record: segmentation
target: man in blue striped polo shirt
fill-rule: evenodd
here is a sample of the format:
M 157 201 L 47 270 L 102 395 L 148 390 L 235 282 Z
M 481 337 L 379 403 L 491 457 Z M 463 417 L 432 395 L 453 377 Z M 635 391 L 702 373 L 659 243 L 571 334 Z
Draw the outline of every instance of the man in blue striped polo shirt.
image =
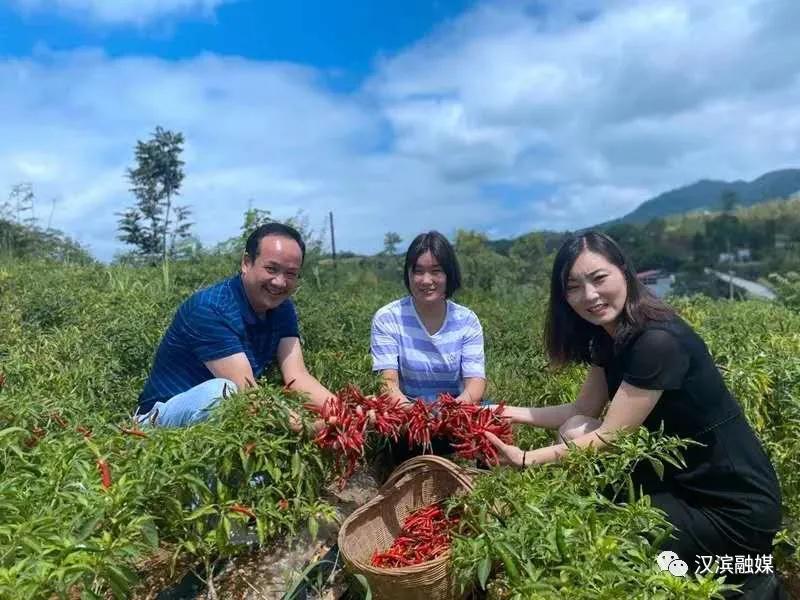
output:
M 292 382 L 292 388 L 307 394 L 312 403 L 320 405 L 332 394 L 306 371 L 300 344 L 296 311 L 290 296 L 296 287 L 305 252 L 305 244 L 296 229 L 277 223 L 269 223 L 259 227 L 248 237 L 239 274 L 193 294 L 181 305 L 158 347 L 150 375 L 140 396 L 136 414 L 139 422 L 168 427 L 183 426 L 206 419 L 211 408 L 224 396 L 255 385 L 255 381 L 273 361 L 277 361 L 285 383 Z

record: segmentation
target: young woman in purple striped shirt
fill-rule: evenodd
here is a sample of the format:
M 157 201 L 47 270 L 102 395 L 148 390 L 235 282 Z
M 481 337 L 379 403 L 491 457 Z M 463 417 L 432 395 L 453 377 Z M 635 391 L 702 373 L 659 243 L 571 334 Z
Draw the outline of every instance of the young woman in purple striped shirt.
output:
M 460 268 L 452 245 L 440 232 L 431 231 L 417 236 L 406 251 L 404 266 L 404 284 L 410 294 L 379 309 L 373 319 L 371 339 L 373 370 L 381 373 L 385 390 L 407 407 L 418 397 L 430 402 L 441 392 L 449 392 L 463 402 L 480 403 L 485 390 L 485 377 L 482 328 L 476 316 L 471 310 L 450 300 L 460 286 Z M 409 448 L 403 441 L 393 447 L 394 462 L 398 463 L 421 452 L 422 448 Z M 447 440 L 434 440 L 433 453 L 446 454 L 452 451 Z

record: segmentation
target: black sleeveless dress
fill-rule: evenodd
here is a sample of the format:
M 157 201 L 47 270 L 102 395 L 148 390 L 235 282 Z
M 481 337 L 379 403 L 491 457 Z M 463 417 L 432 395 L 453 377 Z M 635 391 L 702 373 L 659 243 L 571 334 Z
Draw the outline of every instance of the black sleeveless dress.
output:
M 612 398 L 623 381 L 643 389 L 663 390 L 663 394 L 643 424 L 649 431 L 656 431 L 663 425 L 664 433 L 695 440 L 704 446 L 693 445 L 683 451 L 687 468 L 679 470 L 666 464 L 662 481 L 648 463 L 640 464 L 633 474 L 635 484 L 651 497 L 653 505 L 663 510 L 676 530 L 673 538 L 665 543 L 664 548 L 673 551 L 686 562 L 692 573 L 703 556 L 771 555 L 773 539 L 781 524 L 781 504 L 779 483 L 770 461 L 738 405 L 727 388 L 703 341 L 688 324 L 676 316 L 666 321 L 653 321 L 603 364 L 607 380 L 609 397 Z M 727 581 L 741 584 L 752 577 L 726 577 Z

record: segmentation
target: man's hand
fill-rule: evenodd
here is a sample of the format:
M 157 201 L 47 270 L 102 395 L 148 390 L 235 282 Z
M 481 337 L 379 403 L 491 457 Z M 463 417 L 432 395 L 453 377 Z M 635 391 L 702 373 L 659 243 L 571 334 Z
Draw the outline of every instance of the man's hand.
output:
M 300 417 L 295 411 L 289 409 L 289 416 L 288 421 L 290 430 L 296 433 L 302 432 L 303 426 L 302 420 Z

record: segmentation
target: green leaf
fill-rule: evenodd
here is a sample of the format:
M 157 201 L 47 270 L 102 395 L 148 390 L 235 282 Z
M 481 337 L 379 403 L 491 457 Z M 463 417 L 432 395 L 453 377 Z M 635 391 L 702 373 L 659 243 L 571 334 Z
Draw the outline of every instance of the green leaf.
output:
M 123 567 L 117 567 L 109 564 L 106 568 L 106 578 L 113 593 L 116 598 L 125 598 L 129 596 L 128 592 L 131 584 L 135 578 L 133 572 Z
M 218 513 L 216 506 L 211 505 L 207 505 L 199 508 L 194 511 L 183 519 L 185 521 L 193 521 L 198 519 L 202 517 Z
M 664 474 L 664 467 L 663 462 L 657 459 L 652 457 L 648 457 L 650 463 L 657 475 L 660 480 L 663 480 Z
M 157 549 L 159 545 L 159 539 L 158 530 L 152 519 L 147 519 L 142 523 L 141 530 L 142 534 L 146 541 L 152 549 Z
M 478 579 L 481 589 L 486 589 L 486 584 L 491 571 L 491 556 L 486 556 L 479 562 L 477 571 Z
M 317 520 L 314 515 L 310 515 L 308 519 L 308 529 L 312 539 L 316 539 L 318 533 L 319 525 Z
M 372 600 L 371 586 L 367 580 L 363 575 L 359 574 L 355 574 L 354 576 L 356 580 L 360 583 L 363 588 L 365 592 L 364 600 Z
M 87 539 L 96 529 L 98 524 L 102 521 L 103 517 L 102 515 L 90 518 L 83 523 L 79 529 L 75 539 L 76 542 L 81 542 Z
M 9 436 L 14 433 L 19 433 L 26 434 L 27 432 L 26 430 L 20 427 L 9 427 L 0 431 L 0 439 L 4 437 Z
M 265 467 L 270 476 L 274 482 L 278 482 L 281 477 L 281 471 L 271 462 L 267 462 Z

